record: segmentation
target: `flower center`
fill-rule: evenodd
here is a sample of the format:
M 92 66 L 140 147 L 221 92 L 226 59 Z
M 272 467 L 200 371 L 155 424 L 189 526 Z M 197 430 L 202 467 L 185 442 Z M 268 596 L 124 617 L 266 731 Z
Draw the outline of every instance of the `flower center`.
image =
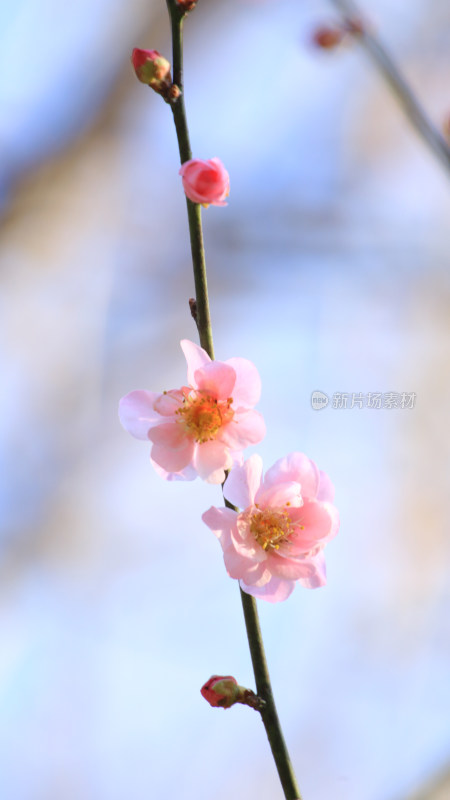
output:
M 281 544 L 289 540 L 289 538 L 293 531 L 291 520 L 287 511 L 281 510 L 266 509 L 254 511 L 250 518 L 250 530 L 259 545 L 265 550 L 278 550 Z
M 233 418 L 234 412 L 230 407 L 234 399 L 229 398 L 225 401 L 219 401 L 215 398 L 205 393 L 199 391 L 195 393 L 184 397 L 183 404 L 175 413 L 179 415 L 179 422 L 183 424 L 187 432 L 193 436 L 196 442 L 201 443 L 215 439 L 219 430 Z

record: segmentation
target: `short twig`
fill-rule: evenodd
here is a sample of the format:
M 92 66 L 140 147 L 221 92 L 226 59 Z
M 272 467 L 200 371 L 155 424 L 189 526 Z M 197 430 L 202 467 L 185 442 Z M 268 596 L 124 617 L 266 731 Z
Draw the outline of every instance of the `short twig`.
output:
M 356 39 L 365 47 L 375 65 L 390 87 L 409 120 L 419 134 L 449 173 L 450 171 L 450 147 L 445 138 L 431 121 L 384 44 L 370 25 L 363 22 L 361 12 L 352 0 L 331 0 L 338 9 L 343 19 L 347 30 L 355 35 Z

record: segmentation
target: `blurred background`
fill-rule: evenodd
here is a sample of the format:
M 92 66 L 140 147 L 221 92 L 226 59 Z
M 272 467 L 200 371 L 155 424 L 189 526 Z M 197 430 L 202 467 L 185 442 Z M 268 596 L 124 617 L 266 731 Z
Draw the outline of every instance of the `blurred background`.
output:
M 82 0 L 68 5 L 51 0 L 5 0 L 0 9 L 1 398 L 0 677 L 0 797 L 4 800 L 217 800 L 282 797 L 259 715 L 244 707 L 212 710 L 200 696 L 200 687 L 212 673 L 234 674 L 242 685 L 254 686 L 237 584 L 226 576 L 218 543 L 199 518 L 208 505 L 221 503 L 219 489 L 199 483 L 166 484 L 151 470 L 148 447 L 125 434 L 117 419 L 118 398 L 134 389 L 168 390 L 184 381 L 185 365 L 178 340 L 197 336 L 187 305 L 193 290 L 184 197 L 179 176 L 177 143 L 168 106 L 135 79 L 128 59 L 134 45 L 171 53 L 164 0 Z M 186 96 L 194 156 L 222 158 L 232 178 L 229 206 L 205 210 L 204 220 L 216 357 L 249 357 L 261 371 L 268 436 L 258 448 L 267 466 L 290 450 L 302 450 L 333 478 L 342 521 L 339 537 L 327 547 L 328 586 L 316 592 L 298 588 L 284 605 L 258 604 L 279 711 L 305 800 L 443 800 L 450 797 L 449 435 L 450 381 L 449 182 L 441 167 L 412 130 L 363 51 L 357 45 L 329 53 L 310 46 L 314 27 L 337 18 L 325 0 L 201 0 L 185 30 Z M 447 0 L 366 0 L 364 4 L 437 126 L 449 112 L 450 11 Z M 314 392 L 415 392 L 414 409 L 311 409 Z

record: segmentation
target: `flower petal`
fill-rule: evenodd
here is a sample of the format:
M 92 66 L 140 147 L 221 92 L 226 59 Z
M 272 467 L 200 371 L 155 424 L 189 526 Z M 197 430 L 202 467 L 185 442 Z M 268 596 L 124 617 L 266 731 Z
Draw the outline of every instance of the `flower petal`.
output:
M 164 469 L 151 458 L 150 459 L 153 467 L 159 476 L 165 480 L 170 481 L 180 481 L 184 480 L 191 481 L 197 478 L 197 473 L 191 464 L 189 464 L 184 468 L 180 470 L 170 472 Z
M 244 512 L 238 515 L 237 523 L 231 534 L 235 549 L 243 555 L 250 558 L 255 562 L 263 562 L 267 561 L 267 553 L 256 540 L 255 537 L 251 531 L 248 514 Z
M 311 559 L 299 559 L 285 558 L 274 551 L 268 558 L 268 567 L 272 574 L 280 578 L 295 581 L 301 578 L 305 580 L 310 580 L 311 576 L 315 574 L 316 570 Z
M 211 362 L 211 359 L 204 349 L 189 340 L 181 340 L 180 344 L 186 359 L 188 369 L 187 374 L 188 378 L 188 382 L 192 387 L 197 388 L 196 385 L 194 375 L 197 370 Z
M 169 390 L 171 391 L 161 393 L 154 404 L 155 410 L 161 415 L 166 417 L 174 415 L 178 408 L 182 405 L 184 398 L 183 392 L 180 390 Z
M 239 553 L 232 547 L 229 547 L 224 550 L 224 561 L 227 572 L 229 576 L 235 579 L 243 578 L 244 574 L 245 574 L 254 567 L 254 562 L 250 559 Z
M 220 440 L 224 442 L 233 450 L 241 450 L 252 444 L 259 443 L 264 437 L 266 433 L 266 427 L 263 416 L 257 411 L 250 410 L 243 413 L 237 413 L 231 422 L 226 425 L 220 432 L 219 436 Z
M 233 368 L 223 362 L 217 361 L 211 361 L 211 362 L 196 370 L 194 374 L 194 379 L 197 389 L 206 392 L 219 400 L 227 400 L 232 394 L 236 379 L 236 374 Z
M 235 466 L 231 471 L 226 481 L 224 488 L 224 495 L 229 502 L 243 509 L 253 505 L 255 496 L 261 483 L 262 472 L 263 466 L 261 457 L 257 454 L 253 454 L 242 466 Z
M 266 584 L 271 580 L 272 576 L 265 563 L 263 562 L 257 562 L 250 565 L 241 578 L 247 585 L 256 586 L 262 586 Z
M 305 503 L 299 510 L 292 513 L 296 523 L 295 537 L 283 548 L 288 556 L 295 555 L 305 554 L 309 552 L 319 544 L 323 544 L 331 539 L 337 534 L 339 527 L 339 517 L 337 509 L 331 504 L 314 501 Z
M 143 440 L 148 440 L 148 430 L 160 421 L 160 416 L 154 408 L 154 404 L 161 395 L 158 393 L 142 390 L 130 392 L 120 400 L 119 407 L 119 417 L 122 425 L 133 437 Z
M 243 591 L 257 598 L 260 598 L 272 603 L 284 601 L 290 596 L 295 587 L 295 582 L 293 581 L 283 580 L 273 576 L 270 581 L 261 587 L 252 585 L 246 585 L 243 580 L 240 581 L 240 585 Z
M 220 541 L 221 545 L 224 550 L 231 546 L 231 530 L 235 527 L 237 516 L 237 512 L 223 507 L 219 508 L 212 506 L 202 516 L 203 522 L 210 528 Z
M 167 447 L 154 444 L 151 451 L 151 458 L 161 467 L 169 473 L 175 473 L 179 472 L 189 465 L 192 460 L 194 452 L 194 442 L 187 440 L 186 445 L 178 449 L 171 449 Z
M 224 471 L 230 468 L 232 464 L 232 459 L 226 446 L 222 442 L 216 441 L 210 441 L 197 445 L 194 455 L 193 463 L 200 477 L 211 483 L 222 483 L 225 479 L 225 475 Z
M 167 423 L 163 423 L 152 428 L 148 433 L 148 438 L 156 445 L 170 449 L 176 449 L 185 448 L 187 443 L 192 444 L 192 440 L 187 435 L 183 426 L 177 422 L 169 422 Z
M 335 495 L 335 491 L 334 486 L 329 477 L 325 472 L 319 470 L 320 479 L 318 493 L 316 499 L 319 501 L 327 501 L 333 503 Z
M 261 586 L 268 582 L 271 578 L 271 573 L 267 569 L 264 563 L 255 562 L 239 553 L 231 547 L 224 550 L 224 561 L 227 572 L 229 576 L 235 579 L 242 579 L 248 584 Z
M 261 380 L 258 371 L 252 362 L 243 358 L 230 358 L 225 363 L 230 365 L 236 371 L 236 383 L 233 392 L 233 399 L 236 407 L 247 407 L 251 408 L 256 405 L 259 401 L 261 393 Z
M 264 479 L 264 484 L 269 486 L 282 481 L 295 481 L 301 484 L 301 493 L 303 498 L 310 499 L 316 498 L 319 485 L 319 471 L 314 462 L 309 459 L 304 453 L 294 452 L 278 460 L 267 472 Z
M 276 483 L 271 486 L 267 487 L 264 481 L 256 494 L 255 503 L 263 508 L 272 507 L 281 507 L 289 504 L 293 509 L 302 505 L 302 500 L 300 490 L 300 484 L 293 481 Z
M 308 577 L 299 578 L 299 583 L 305 588 L 311 588 L 309 589 L 319 588 L 325 585 L 327 581 L 326 576 L 326 567 L 324 554 L 321 550 L 315 557 L 309 560 L 310 572 Z

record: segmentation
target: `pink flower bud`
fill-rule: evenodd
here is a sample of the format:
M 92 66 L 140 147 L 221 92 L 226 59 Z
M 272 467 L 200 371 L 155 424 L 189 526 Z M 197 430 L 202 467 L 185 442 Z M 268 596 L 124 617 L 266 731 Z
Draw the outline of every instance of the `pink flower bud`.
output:
M 172 83 L 169 63 L 157 50 L 145 50 L 134 48 L 132 54 L 131 59 L 136 75 L 140 81 L 148 85 L 158 93 L 163 94 L 171 87 Z
M 243 690 L 237 683 L 236 679 L 231 676 L 220 676 L 214 675 L 201 687 L 201 695 L 214 707 L 219 707 L 228 708 L 239 701 Z
M 224 198 L 228 196 L 229 192 L 229 175 L 221 161 L 217 158 L 213 158 L 209 160 L 192 159 L 184 163 L 178 172 L 182 177 L 183 187 L 186 195 L 192 202 L 202 204 L 205 208 L 209 205 L 225 206 Z
M 345 36 L 346 32 L 344 28 L 337 26 L 320 26 L 312 33 L 312 42 L 317 47 L 328 50 L 333 49 L 340 45 Z
M 195 7 L 197 0 L 177 0 L 177 5 L 182 8 L 185 12 L 191 11 Z

